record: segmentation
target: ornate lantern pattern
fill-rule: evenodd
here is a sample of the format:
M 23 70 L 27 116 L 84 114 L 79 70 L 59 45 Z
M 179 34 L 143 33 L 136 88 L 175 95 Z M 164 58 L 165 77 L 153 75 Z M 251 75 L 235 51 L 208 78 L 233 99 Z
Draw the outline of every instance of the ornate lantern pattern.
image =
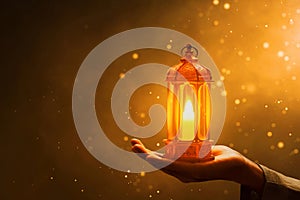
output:
M 183 48 L 181 52 L 183 56 L 180 60 L 180 63 L 170 68 L 167 74 L 166 80 L 168 85 L 167 106 L 167 137 L 166 144 L 168 144 L 165 156 L 169 158 L 176 158 L 180 157 L 182 159 L 188 158 L 189 160 L 204 161 L 212 159 L 211 150 L 212 142 L 211 144 L 209 129 L 211 117 L 211 108 L 210 85 L 212 81 L 211 73 L 209 69 L 199 64 L 197 59 L 198 53 L 197 49 L 189 44 Z

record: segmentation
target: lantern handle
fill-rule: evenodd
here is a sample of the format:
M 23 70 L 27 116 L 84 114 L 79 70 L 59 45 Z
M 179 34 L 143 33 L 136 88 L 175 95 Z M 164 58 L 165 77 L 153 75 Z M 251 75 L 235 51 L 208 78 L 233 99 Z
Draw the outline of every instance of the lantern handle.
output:
M 181 55 L 184 56 L 188 54 L 188 53 L 191 54 L 196 57 L 198 56 L 198 51 L 195 47 L 190 44 L 187 44 L 186 46 L 181 49 Z

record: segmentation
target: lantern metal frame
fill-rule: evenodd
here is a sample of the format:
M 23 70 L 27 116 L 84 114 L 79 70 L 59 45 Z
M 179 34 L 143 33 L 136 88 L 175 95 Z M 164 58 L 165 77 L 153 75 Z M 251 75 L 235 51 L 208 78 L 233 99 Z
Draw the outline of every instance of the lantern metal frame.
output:
M 198 50 L 188 43 L 182 50 L 183 57 L 180 59 L 180 63 L 170 68 L 168 71 L 166 79 L 168 85 L 167 106 L 167 128 L 168 130 L 166 143 L 167 145 L 165 157 L 172 159 L 175 158 L 186 159 L 190 161 L 205 161 L 214 159 L 214 158 L 211 152 L 212 142 L 210 139 L 210 134 L 209 129 L 211 118 L 211 103 L 210 90 L 212 79 L 211 73 L 209 69 L 199 64 L 197 58 L 198 54 Z M 188 131 L 183 129 L 187 127 L 184 125 L 185 121 L 183 118 L 184 107 L 187 103 L 187 101 L 191 101 L 195 115 L 191 116 L 194 118 L 191 122 L 194 124 L 194 128 L 189 127 Z

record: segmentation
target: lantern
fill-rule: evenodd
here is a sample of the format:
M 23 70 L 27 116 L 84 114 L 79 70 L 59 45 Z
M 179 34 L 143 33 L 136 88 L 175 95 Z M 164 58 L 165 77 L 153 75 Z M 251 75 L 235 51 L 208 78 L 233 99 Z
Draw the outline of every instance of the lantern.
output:
M 211 149 L 212 143 L 210 139 L 209 129 L 211 117 L 211 108 L 210 85 L 212 81 L 211 73 L 209 69 L 199 64 L 197 57 L 199 51 L 188 43 L 181 51 L 183 56 L 180 60 L 180 63 L 170 68 L 167 74 L 166 80 L 168 85 L 167 106 L 167 136 L 165 157 L 172 159 L 176 158 L 200 161 L 205 161 L 214 159 L 211 153 Z

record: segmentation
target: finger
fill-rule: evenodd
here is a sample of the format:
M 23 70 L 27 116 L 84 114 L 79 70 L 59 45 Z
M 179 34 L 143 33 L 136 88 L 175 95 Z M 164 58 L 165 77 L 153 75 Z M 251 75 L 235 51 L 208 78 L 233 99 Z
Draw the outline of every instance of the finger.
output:
M 134 144 L 132 147 L 132 151 L 136 153 L 148 153 L 148 151 L 143 145 L 139 144 Z
M 137 150 L 139 151 L 135 153 L 146 153 L 150 154 L 152 151 L 146 148 L 143 144 L 139 139 L 135 139 L 135 138 L 131 140 L 131 144 L 133 145 L 132 149 L 134 152 L 135 148 L 139 148 L 135 150 Z M 159 154 L 158 152 L 157 154 Z
M 141 141 L 138 139 L 135 138 L 131 139 L 131 144 L 133 145 L 138 144 L 143 145 Z

